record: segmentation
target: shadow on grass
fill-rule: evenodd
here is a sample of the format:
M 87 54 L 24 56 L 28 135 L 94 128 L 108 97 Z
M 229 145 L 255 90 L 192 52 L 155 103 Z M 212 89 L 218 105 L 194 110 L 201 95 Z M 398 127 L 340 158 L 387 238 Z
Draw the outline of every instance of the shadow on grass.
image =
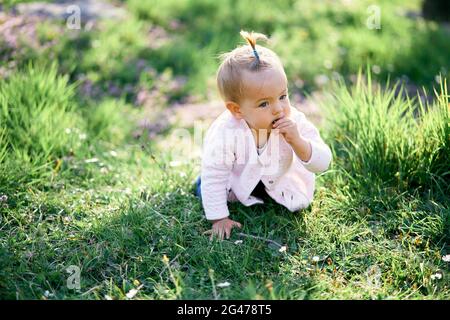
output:
M 220 289 L 220 298 L 255 298 L 255 294 L 270 297 L 269 293 L 265 287 L 265 281 L 278 277 L 280 265 L 287 257 L 278 251 L 279 247 L 269 245 L 263 240 L 237 237 L 238 232 L 259 236 L 288 245 L 289 250 L 295 250 L 297 237 L 302 233 L 297 227 L 298 219 L 292 218 L 292 214 L 275 203 L 247 208 L 240 204 L 235 203 L 230 206 L 232 217 L 244 225 L 242 230 L 235 230 L 230 240 L 210 242 L 203 232 L 209 229 L 210 225 L 204 218 L 199 199 L 179 189 L 173 192 L 151 197 L 146 200 L 138 199 L 130 200 L 126 208 L 108 218 L 104 218 L 90 229 L 90 233 L 95 239 L 95 243 L 104 247 L 102 262 L 93 268 L 83 267 L 90 275 L 95 274 L 113 278 L 116 284 L 124 280 L 119 270 L 128 269 L 127 279 L 131 284 L 133 279 L 137 279 L 146 286 L 141 292 L 146 296 L 158 299 L 165 298 L 210 299 L 214 298 L 210 270 L 213 270 L 215 285 L 226 281 L 231 283 L 229 288 Z M 170 260 L 170 269 L 164 263 L 164 255 Z M 239 239 L 243 240 L 241 244 L 234 242 Z M 174 273 L 173 277 L 168 273 L 169 269 Z M 98 281 L 105 280 L 101 276 Z

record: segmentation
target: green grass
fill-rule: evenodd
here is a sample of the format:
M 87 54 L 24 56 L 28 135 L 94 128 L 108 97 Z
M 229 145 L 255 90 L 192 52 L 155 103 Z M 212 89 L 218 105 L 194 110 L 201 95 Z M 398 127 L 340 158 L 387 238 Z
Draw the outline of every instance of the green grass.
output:
M 68 77 L 57 77 L 57 72 L 54 65 L 48 68 L 36 68 L 29 66 L 26 72 L 13 75 L 7 81 L 3 81 L 0 90 L 0 104 L 1 110 L 0 121 L 6 135 L 6 142 L 21 160 L 39 161 L 41 157 L 45 158 L 52 154 L 59 154 L 65 152 L 75 143 L 70 135 L 66 134 L 66 129 L 77 125 L 77 119 L 73 113 L 74 105 L 72 99 L 74 95 L 74 86 L 68 84 Z M 22 84 L 26 90 L 21 89 Z
M 443 82 L 433 108 L 413 98 L 406 101 L 399 95 L 395 96 L 396 86 L 391 90 L 383 91 L 378 87 L 373 93 L 370 75 L 366 86 L 360 78 L 354 88 L 347 90 L 344 86 L 336 87 L 332 91 L 335 98 L 329 103 L 323 106 L 333 121 L 327 125 L 329 135 L 328 139 L 336 143 L 336 153 L 345 160 L 342 164 L 344 171 L 355 180 L 364 184 L 370 181 L 372 186 L 382 183 L 394 186 L 400 190 L 413 190 L 421 188 L 437 195 L 449 194 L 448 183 L 450 179 L 448 167 L 450 160 L 450 118 L 448 104 L 447 84 Z
M 434 105 L 423 109 L 416 101 L 393 97 L 393 90 L 372 92 L 361 78 L 355 88 L 338 85 L 329 101 L 329 125 L 323 134 L 333 148 L 334 160 L 330 170 L 319 176 L 315 200 L 310 208 L 294 214 L 272 202 L 264 206 L 245 207 L 236 203 L 230 205 L 231 215 L 244 225 L 242 232 L 274 240 L 289 247 L 284 253 L 260 240 L 243 238 L 243 244 L 235 244 L 236 234 L 228 241 L 210 241 L 202 234 L 208 227 L 199 200 L 192 195 L 192 182 L 198 173 L 198 161 L 182 161 L 180 166 L 171 166 L 171 155 L 160 150 L 156 141 L 142 141 L 144 148 L 126 136 L 110 134 L 110 127 L 118 120 L 113 116 L 118 110 L 108 100 L 97 107 L 97 111 L 85 114 L 87 135 L 94 135 L 88 148 L 80 146 L 67 155 L 57 171 L 51 167 L 44 167 L 53 174 L 38 176 L 38 184 L 28 185 L 29 176 L 22 178 L 23 185 L 2 184 L 1 194 L 9 197 L 1 205 L 2 233 L 0 240 L 0 297 L 7 299 L 124 299 L 129 291 L 143 284 L 135 298 L 144 299 L 323 299 L 335 298 L 352 299 L 449 299 L 450 295 L 447 272 L 449 267 L 440 257 L 449 253 L 450 223 L 447 164 L 448 160 L 448 97 L 444 91 Z M 72 264 L 81 268 L 81 290 L 69 289 L 66 284 L 69 274 L 64 270 Z M 3 162 L 10 168 L 1 172 L 3 181 L 15 181 L 21 167 L 9 166 L 13 154 L 9 144 Z M 30 68 L 16 77 L 40 78 Z M 437 272 L 444 274 L 442 280 L 430 279 Z M 230 287 L 221 288 L 216 285 L 227 280 Z M 421 110 L 415 118 L 411 110 Z M 126 126 L 121 128 L 123 133 L 130 132 Z M 68 102 L 78 103 L 74 96 Z M 56 77 L 53 81 L 61 81 L 65 78 Z M 57 145 L 59 135 L 52 140 Z

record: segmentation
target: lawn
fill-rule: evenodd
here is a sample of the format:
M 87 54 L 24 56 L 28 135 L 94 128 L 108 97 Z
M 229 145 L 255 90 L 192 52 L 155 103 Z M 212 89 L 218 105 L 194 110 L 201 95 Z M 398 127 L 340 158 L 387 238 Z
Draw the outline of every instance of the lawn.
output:
M 12 1 L 0 9 L 0 136 L 0 299 L 450 299 L 450 108 L 448 90 L 450 71 L 450 30 L 446 24 L 420 18 L 420 1 L 379 1 L 381 30 L 366 27 L 371 1 L 233 1 L 192 0 L 176 1 L 114 1 L 109 2 L 123 9 L 129 17 L 121 22 L 106 18 L 83 24 L 80 30 L 68 29 L 64 21 L 22 14 L 13 8 L 21 1 Z M 279 53 L 288 73 L 291 101 L 308 101 L 314 94 L 319 94 L 320 132 L 333 151 L 333 160 L 329 170 L 317 176 L 314 202 L 307 209 L 293 213 L 271 201 L 263 206 L 246 207 L 237 203 L 229 204 L 232 217 L 244 226 L 227 241 L 210 240 L 202 233 L 209 228 L 200 202 L 193 194 L 193 182 L 199 173 L 201 143 L 195 143 L 192 133 L 196 124 L 204 131 L 212 121 L 211 117 L 182 124 L 170 116 L 193 105 L 201 107 L 219 99 L 213 81 L 219 54 L 238 45 L 240 28 L 267 33 L 272 39 L 268 46 Z

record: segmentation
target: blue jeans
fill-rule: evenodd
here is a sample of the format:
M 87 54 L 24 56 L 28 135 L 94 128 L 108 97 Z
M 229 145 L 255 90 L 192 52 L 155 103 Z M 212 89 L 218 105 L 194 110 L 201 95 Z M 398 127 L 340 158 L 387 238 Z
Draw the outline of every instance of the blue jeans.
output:
M 259 182 L 255 188 L 252 192 L 251 195 L 258 197 L 264 200 L 268 200 L 271 198 L 270 197 L 265 190 L 264 184 L 260 180 Z M 201 177 L 199 176 L 196 181 L 195 184 L 195 194 L 200 200 L 202 199 L 201 194 Z
M 201 177 L 199 176 L 196 181 L 195 184 L 195 194 L 200 200 L 202 199 L 201 194 Z

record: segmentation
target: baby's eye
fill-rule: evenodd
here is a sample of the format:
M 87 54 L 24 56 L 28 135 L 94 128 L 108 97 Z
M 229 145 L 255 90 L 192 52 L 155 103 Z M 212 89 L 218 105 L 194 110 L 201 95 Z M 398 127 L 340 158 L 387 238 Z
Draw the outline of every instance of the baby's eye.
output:
M 264 102 L 260 104 L 259 107 L 265 108 L 264 107 L 268 106 L 268 102 Z
M 278 99 L 283 100 L 287 98 L 287 95 L 285 94 L 279 97 L 281 98 Z

